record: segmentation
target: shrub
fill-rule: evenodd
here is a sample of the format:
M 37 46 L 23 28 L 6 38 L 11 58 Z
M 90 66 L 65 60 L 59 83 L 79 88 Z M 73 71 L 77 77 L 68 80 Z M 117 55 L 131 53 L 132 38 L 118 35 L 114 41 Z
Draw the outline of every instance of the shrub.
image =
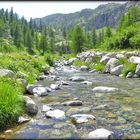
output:
M 0 79 L 0 130 L 2 130 L 9 126 L 10 125 L 16 122 L 20 114 L 21 115 L 24 111 L 24 101 L 21 95 L 22 91 L 22 89 L 18 83 L 13 79 L 2 77 Z

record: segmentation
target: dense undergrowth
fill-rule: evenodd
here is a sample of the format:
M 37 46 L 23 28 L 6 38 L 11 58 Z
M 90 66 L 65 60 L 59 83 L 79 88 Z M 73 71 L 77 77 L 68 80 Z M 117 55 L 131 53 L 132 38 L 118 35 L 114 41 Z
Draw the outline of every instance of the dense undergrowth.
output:
M 9 126 L 9 125 L 14 124 L 17 120 L 20 114 L 24 113 L 25 104 L 24 103 L 23 96 L 21 96 L 23 91 L 23 90 L 19 84 L 17 83 L 15 79 L 8 78 L 4 77 L 0 77 L 0 130 L 2 130 Z

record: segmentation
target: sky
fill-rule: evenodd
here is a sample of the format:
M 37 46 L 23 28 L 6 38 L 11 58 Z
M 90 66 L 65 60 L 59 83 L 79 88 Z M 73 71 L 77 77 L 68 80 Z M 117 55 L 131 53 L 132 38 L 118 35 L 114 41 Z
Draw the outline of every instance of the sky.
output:
M 90 1 L 84 2 L 86 1 L 77 2 L 79 1 L 69 1 L 65 2 L 59 1 L 60 2 L 52 1 L 54 2 L 48 1 L 33 1 L 25 2 L 19 1 L 21 2 L 15 1 L 0 1 L 0 9 L 2 8 L 6 9 L 8 8 L 10 10 L 12 6 L 14 10 L 20 17 L 23 16 L 29 21 L 30 18 L 38 18 L 46 16 L 51 14 L 58 13 L 71 13 L 79 11 L 83 9 L 88 8 L 94 9 L 100 5 L 101 4 L 106 4 L 112 1 L 106 2 L 108 1 L 102 2 Z M 114 4 L 114 1 L 113 2 Z

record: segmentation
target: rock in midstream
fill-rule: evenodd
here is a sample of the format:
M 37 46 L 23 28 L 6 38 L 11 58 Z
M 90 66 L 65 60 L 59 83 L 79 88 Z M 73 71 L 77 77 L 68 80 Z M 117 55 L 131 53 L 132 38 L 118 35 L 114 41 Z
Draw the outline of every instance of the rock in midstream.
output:
M 74 121 L 76 123 L 81 123 L 88 122 L 90 118 L 91 119 L 96 119 L 93 115 L 87 114 L 75 114 L 71 116 L 72 121 Z
M 84 81 L 80 83 L 82 83 L 88 85 L 92 85 L 93 83 L 89 81 Z
M 68 79 L 71 81 L 76 82 L 81 82 L 86 80 L 82 77 L 75 76 Z
M 111 87 L 97 86 L 99 87 L 96 87 L 92 89 L 93 93 L 111 93 L 121 91 L 117 88 Z
M 97 129 L 93 131 L 92 131 L 89 133 L 87 138 L 94 139 L 108 139 L 113 133 L 113 132 L 103 128 L 98 128 L 100 129 Z
M 57 109 L 54 110 L 46 112 L 46 117 L 48 117 L 58 119 L 65 119 L 65 112 L 61 110 Z
M 39 96 L 46 96 L 47 95 L 47 91 L 45 87 L 37 87 L 33 88 L 32 92 L 33 90 L 33 94 L 37 94 Z
M 82 101 L 78 100 L 73 100 L 75 101 L 69 101 L 62 103 L 62 105 L 67 106 L 81 106 L 82 105 Z
M 60 89 L 60 84 L 51 84 L 50 87 L 51 89 L 56 90 Z

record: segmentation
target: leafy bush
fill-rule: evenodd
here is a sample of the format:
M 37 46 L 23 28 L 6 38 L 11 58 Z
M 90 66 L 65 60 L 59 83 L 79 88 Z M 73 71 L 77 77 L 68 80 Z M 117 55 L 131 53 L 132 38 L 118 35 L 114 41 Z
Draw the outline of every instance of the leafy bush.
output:
M 18 118 L 18 116 L 22 114 L 24 112 L 24 108 L 25 106 L 24 101 L 21 95 L 22 91 L 22 90 L 19 84 L 13 79 L 2 77 L 0 77 L 0 130 L 2 130 L 9 126 L 10 125 L 16 122 Z

